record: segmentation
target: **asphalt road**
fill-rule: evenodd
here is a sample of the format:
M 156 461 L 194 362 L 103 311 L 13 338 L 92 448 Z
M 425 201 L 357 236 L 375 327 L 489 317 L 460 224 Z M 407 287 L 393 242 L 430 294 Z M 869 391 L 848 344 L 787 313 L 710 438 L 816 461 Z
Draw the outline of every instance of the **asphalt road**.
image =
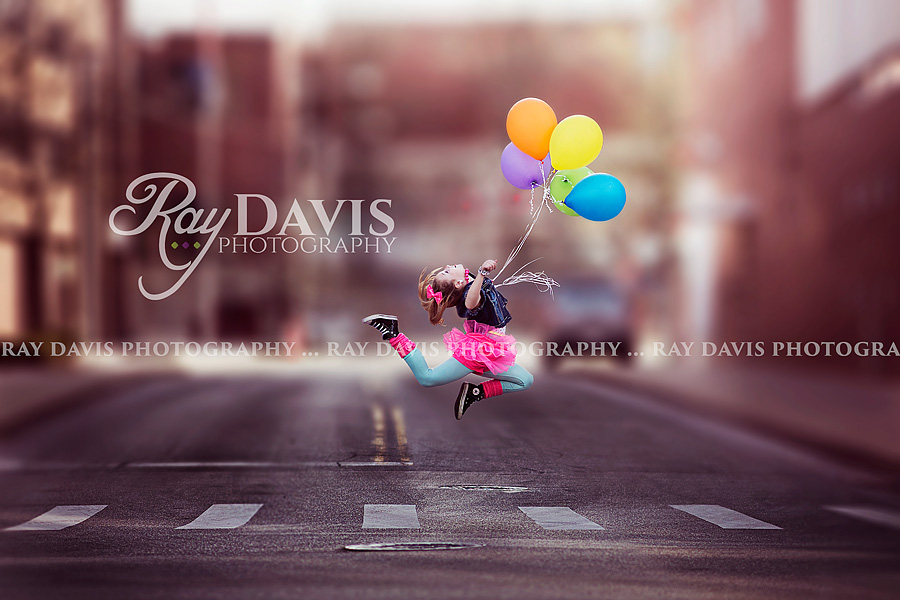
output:
M 456 387 L 422 389 L 410 377 L 355 379 L 320 374 L 291 377 L 198 377 L 159 375 L 97 387 L 84 403 L 15 433 L 0 442 L 0 587 L 4 600 L 23 598 L 486 598 L 900 598 L 900 503 L 896 478 L 850 470 L 802 451 L 681 412 L 655 400 L 562 376 L 540 375 L 530 391 L 476 403 L 459 423 L 451 416 Z M 425 541 L 480 544 L 463 549 L 434 551 L 354 552 L 343 548 L 351 544 Z M 512 486 L 505 491 L 442 486 Z

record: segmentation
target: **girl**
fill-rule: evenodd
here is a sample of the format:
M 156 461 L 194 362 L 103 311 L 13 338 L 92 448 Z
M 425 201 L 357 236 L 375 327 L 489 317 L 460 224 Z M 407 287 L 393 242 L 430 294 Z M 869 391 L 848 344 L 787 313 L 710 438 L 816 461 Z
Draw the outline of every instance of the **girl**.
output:
M 515 364 L 514 337 L 505 334 L 505 326 L 512 318 L 506 308 L 507 300 L 501 295 L 487 275 L 496 268 L 496 260 L 486 260 L 474 277 L 460 264 L 441 267 L 420 276 L 418 288 L 419 298 L 433 325 L 443 324 L 443 312 L 454 306 L 458 315 L 465 320 L 465 334 L 455 328 L 443 336 L 452 357 L 436 367 L 429 368 L 424 358 L 413 342 L 400 332 L 397 318 L 392 315 L 374 314 L 362 320 L 375 327 L 407 363 L 419 383 L 426 387 L 448 384 L 473 373 L 490 379 L 480 384 L 463 383 L 455 402 L 455 416 L 459 421 L 471 404 L 482 399 L 510 392 L 528 389 L 533 382 L 533 377 L 527 370 Z

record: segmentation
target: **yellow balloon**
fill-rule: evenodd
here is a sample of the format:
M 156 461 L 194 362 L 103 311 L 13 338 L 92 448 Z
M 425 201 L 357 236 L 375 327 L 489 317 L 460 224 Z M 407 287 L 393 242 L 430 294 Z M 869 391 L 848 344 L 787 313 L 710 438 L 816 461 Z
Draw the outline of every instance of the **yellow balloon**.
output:
M 602 148 L 603 138 L 602 130 L 594 120 L 584 115 L 572 115 L 560 121 L 553 131 L 549 144 L 552 166 L 558 170 L 578 169 L 586 166 L 597 158 Z

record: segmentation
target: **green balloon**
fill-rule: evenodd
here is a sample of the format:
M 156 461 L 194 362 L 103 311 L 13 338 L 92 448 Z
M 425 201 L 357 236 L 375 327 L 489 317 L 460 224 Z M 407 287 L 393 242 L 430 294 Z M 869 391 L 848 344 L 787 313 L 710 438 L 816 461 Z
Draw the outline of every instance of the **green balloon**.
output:
M 576 212 L 564 204 L 565 199 L 577 183 L 593 173 L 587 166 L 576 169 L 558 171 L 551 181 L 550 186 L 550 191 L 553 201 L 553 205 L 561 212 L 570 216 L 579 216 Z

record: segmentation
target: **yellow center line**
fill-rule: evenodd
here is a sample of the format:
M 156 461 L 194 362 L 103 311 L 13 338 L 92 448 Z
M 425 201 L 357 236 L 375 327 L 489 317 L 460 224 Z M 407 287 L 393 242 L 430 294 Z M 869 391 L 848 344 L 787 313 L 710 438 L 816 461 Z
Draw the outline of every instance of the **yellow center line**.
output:
M 407 463 L 411 463 L 408 451 L 408 446 L 405 423 L 402 409 L 399 407 L 393 407 L 392 412 L 392 416 L 396 433 L 401 462 Z
M 385 422 L 384 411 L 380 405 L 372 405 L 372 414 L 374 430 L 372 443 L 376 451 L 375 462 L 385 462 L 386 454 L 385 431 Z

